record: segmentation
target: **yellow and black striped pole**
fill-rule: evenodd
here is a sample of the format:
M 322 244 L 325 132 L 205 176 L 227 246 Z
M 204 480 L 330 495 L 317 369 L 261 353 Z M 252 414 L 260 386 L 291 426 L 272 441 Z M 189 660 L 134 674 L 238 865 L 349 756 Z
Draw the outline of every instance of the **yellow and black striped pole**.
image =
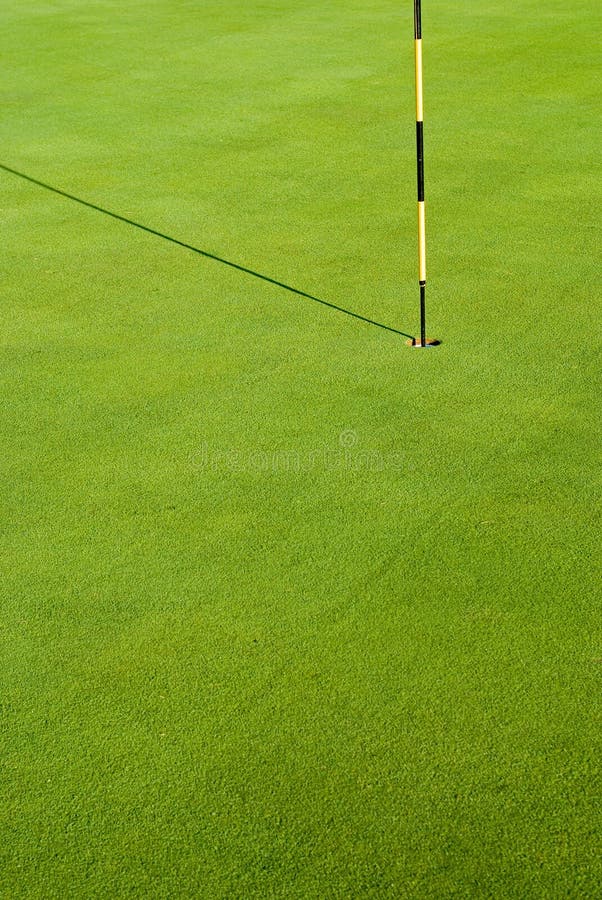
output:
M 414 0 L 414 36 L 415 58 L 416 114 L 417 183 L 418 203 L 418 268 L 420 295 L 420 339 L 412 341 L 413 346 L 425 347 L 438 345 L 438 341 L 427 339 L 426 334 L 426 241 L 425 218 L 424 174 L 423 93 L 421 0 Z

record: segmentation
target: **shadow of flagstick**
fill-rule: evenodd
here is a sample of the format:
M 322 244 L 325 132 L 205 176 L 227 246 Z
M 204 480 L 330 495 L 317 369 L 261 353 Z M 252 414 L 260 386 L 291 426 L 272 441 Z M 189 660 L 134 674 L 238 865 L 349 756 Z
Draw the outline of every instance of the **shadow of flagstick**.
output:
M 414 336 L 314 296 L 249 268 L 193 246 L 119 214 L 106 209 L 32 177 L 26 174 L 0 163 L 0 169 L 46 190 L 120 221 L 191 251 L 206 258 L 222 264 L 276 286 L 291 293 L 335 310 L 360 321 L 407 338 L 415 339 Z

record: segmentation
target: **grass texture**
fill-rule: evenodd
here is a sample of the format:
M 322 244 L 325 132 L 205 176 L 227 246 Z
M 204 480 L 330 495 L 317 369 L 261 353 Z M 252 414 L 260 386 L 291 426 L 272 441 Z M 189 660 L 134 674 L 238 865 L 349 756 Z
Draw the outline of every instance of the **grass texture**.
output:
M 602 879 L 599 850 L 600 492 L 600 336 L 595 225 L 602 198 L 595 128 L 598 3 L 428 1 L 423 5 L 429 334 L 444 341 L 436 350 L 408 350 L 403 337 L 129 225 L 0 169 L 3 210 L 1 338 L 0 896 L 8 898 L 592 898 Z M 320 3 L 165 0 L 3 0 L 2 165 L 197 248 L 400 332 L 417 334 L 412 8 L 390 0 L 324 0 Z

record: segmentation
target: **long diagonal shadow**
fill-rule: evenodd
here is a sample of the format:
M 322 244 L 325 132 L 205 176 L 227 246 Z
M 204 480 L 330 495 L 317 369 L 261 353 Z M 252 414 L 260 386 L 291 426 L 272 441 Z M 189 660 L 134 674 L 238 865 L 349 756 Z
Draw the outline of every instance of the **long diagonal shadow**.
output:
M 123 216 L 50 185 L 5 165 L 0 162 L 0 169 L 44 189 L 73 201 L 77 203 L 163 239 L 193 252 L 197 254 L 264 281 L 277 286 L 291 293 L 323 305 L 368 324 L 414 340 L 414 336 L 324 300 L 246 267 L 208 252 Z

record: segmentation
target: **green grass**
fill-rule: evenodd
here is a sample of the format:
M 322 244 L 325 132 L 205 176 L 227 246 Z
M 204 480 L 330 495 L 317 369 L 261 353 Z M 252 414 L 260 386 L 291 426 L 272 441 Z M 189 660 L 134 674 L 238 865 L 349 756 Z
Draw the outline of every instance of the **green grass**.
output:
M 600 621 L 600 337 L 595 219 L 601 202 L 596 123 L 598 5 L 591 0 L 506 3 L 430 0 L 424 8 L 429 333 L 444 341 L 436 351 L 408 350 L 402 338 L 101 214 L 0 169 L 3 209 L 1 336 L 0 896 L 17 898 L 591 898 L 602 879 L 598 834 Z M 412 5 L 334 0 L 318 3 L 4 1 L 1 164 L 160 232 L 405 333 L 417 332 Z

